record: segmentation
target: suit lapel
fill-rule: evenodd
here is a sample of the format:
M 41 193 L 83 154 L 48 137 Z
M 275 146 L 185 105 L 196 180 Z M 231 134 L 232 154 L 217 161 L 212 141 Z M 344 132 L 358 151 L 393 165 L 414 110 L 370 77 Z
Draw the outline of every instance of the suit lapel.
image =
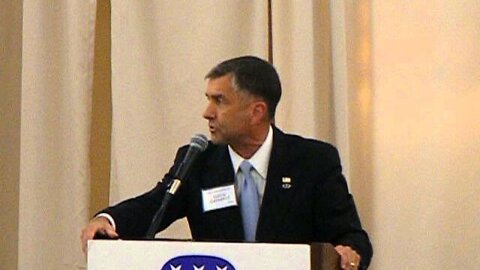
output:
M 205 189 L 231 184 L 234 182 L 234 178 L 233 169 L 230 159 L 227 146 L 218 146 L 218 147 L 206 162 L 205 165 L 205 177 L 203 185 L 203 188 L 207 188 Z
M 285 186 L 284 180 L 281 179 L 284 177 L 290 177 L 289 172 L 289 151 L 288 146 L 285 140 L 286 135 L 275 127 L 274 126 L 273 143 L 272 150 L 270 158 L 266 186 L 264 196 L 261 207 L 256 236 L 258 241 L 272 241 L 276 239 L 279 232 L 281 232 L 282 222 L 283 218 L 290 208 L 296 191 L 296 187 L 294 183 L 291 183 L 291 186 Z
M 227 146 L 218 146 L 218 147 L 210 158 L 206 162 L 205 174 L 203 180 L 202 188 L 206 189 L 235 184 L 235 176 L 232 165 Z M 241 214 L 238 206 L 223 209 L 219 211 L 214 210 L 212 213 L 217 220 L 219 233 L 223 235 L 221 239 L 242 241 L 244 238 L 244 234 L 242 225 Z

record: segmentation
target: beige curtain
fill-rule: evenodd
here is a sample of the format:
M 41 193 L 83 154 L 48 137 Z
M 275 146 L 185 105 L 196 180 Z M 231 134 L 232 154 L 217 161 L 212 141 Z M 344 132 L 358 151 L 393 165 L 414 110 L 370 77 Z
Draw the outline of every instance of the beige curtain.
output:
M 480 36 L 480 3 L 476 1 L 409 1 L 407 6 L 404 1 L 373 1 L 369 7 L 371 22 L 371 81 L 370 100 L 363 100 L 362 105 L 371 107 L 371 153 L 372 183 L 368 194 L 372 216 L 371 227 L 377 254 L 374 269 L 388 269 L 395 263 L 406 269 L 476 269 L 480 263 L 480 257 L 470 255 L 476 253 L 480 244 L 480 196 L 480 155 L 480 106 L 480 48 L 477 44 Z M 359 88 L 359 95 L 366 93 Z
M 23 39 L 22 62 L 21 116 L 20 178 L 19 197 L 19 216 L 18 269 L 83 269 L 85 260 L 79 245 L 79 232 L 88 219 L 89 183 L 89 173 L 88 156 L 90 133 L 91 90 L 93 69 L 93 54 L 96 1 L 54 1 L 44 2 L 32 0 L 24 0 L 23 5 Z
M 334 90 L 346 97 L 345 101 L 337 103 L 346 110 L 346 122 L 339 121 L 345 129 L 350 171 L 350 183 L 357 200 L 360 213 L 372 239 L 375 253 L 371 269 L 448 269 L 477 268 L 480 258 L 470 256 L 480 244 L 478 199 L 480 164 L 478 154 L 480 150 L 480 108 L 476 105 L 480 99 L 480 48 L 475 45 L 480 33 L 480 23 L 476 18 L 480 11 L 478 1 L 454 1 L 444 0 L 411 2 L 399 1 L 332 1 Z
M 302 4 L 284 0 L 282 1 L 272 1 L 272 12 L 273 18 L 272 22 L 273 40 L 273 62 L 281 77 L 283 89 L 282 100 L 279 105 L 277 118 L 279 126 L 287 131 L 301 134 L 305 136 L 324 140 L 335 143 L 333 124 L 333 108 L 332 79 L 330 43 L 331 38 L 330 29 L 330 14 L 328 1 L 316 0 L 302 1 Z

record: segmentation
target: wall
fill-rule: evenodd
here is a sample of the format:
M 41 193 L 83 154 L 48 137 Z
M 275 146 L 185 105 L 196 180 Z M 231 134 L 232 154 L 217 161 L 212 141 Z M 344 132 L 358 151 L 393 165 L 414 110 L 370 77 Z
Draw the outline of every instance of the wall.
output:
M 372 150 L 372 189 L 360 195 L 369 198 L 373 220 L 368 221 L 375 247 L 374 269 L 391 269 L 393 263 L 403 269 L 476 269 L 480 263 L 477 250 L 480 245 L 480 213 L 479 209 L 480 201 L 480 105 L 480 48 L 478 44 L 480 33 L 480 3 L 476 1 L 384 1 L 371 1 L 371 54 Z

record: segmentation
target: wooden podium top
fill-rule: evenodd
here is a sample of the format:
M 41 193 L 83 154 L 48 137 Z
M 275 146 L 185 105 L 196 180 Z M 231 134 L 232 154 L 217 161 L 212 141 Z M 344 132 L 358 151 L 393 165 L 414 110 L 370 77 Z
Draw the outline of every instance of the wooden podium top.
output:
M 340 257 L 332 245 L 328 243 L 314 243 L 310 245 L 311 247 L 311 253 L 316 255 L 311 255 L 312 263 L 312 270 L 337 270 L 341 269 L 340 266 Z

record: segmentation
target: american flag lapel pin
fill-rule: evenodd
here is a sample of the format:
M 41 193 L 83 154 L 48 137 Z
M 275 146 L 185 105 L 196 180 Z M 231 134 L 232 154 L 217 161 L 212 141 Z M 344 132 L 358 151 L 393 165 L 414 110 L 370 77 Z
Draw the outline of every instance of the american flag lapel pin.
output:
M 282 177 L 282 188 L 285 189 L 290 189 L 291 187 L 291 178 L 289 177 Z

